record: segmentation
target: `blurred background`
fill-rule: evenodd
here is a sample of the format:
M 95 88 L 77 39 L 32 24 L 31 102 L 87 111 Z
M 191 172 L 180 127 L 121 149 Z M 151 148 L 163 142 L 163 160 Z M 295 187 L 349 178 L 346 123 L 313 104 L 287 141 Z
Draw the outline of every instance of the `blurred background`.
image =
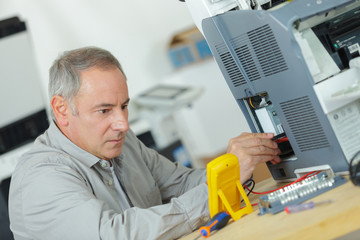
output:
M 248 128 L 218 68 L 212 59 L 210 50 L 204 46 L 206 42 L 196 28 L 185 4 L 176 0 L 138 1 L 110 0 L 79 0 L 75 1 L 65 0 L 0 0 L 0 20 L 5 21 L 15 17 L 25 25 L 25 29 L 6 35 L 11 27 L 4 28 L 0 44 L 1 54 L 1 88 L 2 98 L 0 124 L 1 128 L 30 115 L 43 107 L 48 111 L 48 100 L 47 92 L 48 70 L 55 58 L 63 51 L 86 46 L 96 46 L 104 48 L 113 53 L 120 61 L 128 78 L 129 92 L 133 103 L 130 107 L 130 118 L 132 129 L 143 137 L 148 138 L 150 128 L 153 140 L 143 139 L 159 150 L 180 139 L 187 146 L 188 158 L 187 165 L 191 162 L 194 167 L 204 167 L 203 159 L 211 158 L 225 150 L 229 138 L 235 136 Z M 163 84 L 193 90 L 184 96 L 192 95 L 176 106 L 168 104 L 172 96 L 160 99 L 155 103 L 158 107 L 142 105 L 139 96 L 158 86 Z M 163 89 L 162 94 L 173 94 L 173 89 Z M 176 104 L 181 101 L 173 98 Z M 36 101 L 35 106 L 30 105 Z M 33 135 L 38 134 L 33 130 Z

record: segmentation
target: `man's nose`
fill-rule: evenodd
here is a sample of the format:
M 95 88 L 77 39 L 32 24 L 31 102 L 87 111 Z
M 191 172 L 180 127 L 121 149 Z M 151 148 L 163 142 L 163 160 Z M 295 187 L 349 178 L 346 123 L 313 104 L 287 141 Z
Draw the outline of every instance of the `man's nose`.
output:
M 111 125 L 112 130 L 119 131 L 127 131 L 129 129 L 128 116 L 124 111 L 120 111 L 115 114 L 113 121 Z

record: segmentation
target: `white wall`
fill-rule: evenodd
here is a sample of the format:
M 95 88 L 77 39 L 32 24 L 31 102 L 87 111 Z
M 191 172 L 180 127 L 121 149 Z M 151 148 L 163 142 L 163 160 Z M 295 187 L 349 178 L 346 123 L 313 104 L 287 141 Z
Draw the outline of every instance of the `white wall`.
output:
M 194 25 L 185 3 L 174 0 L 156 0 L 152 1 L 144 0 L 137 1 L 133 0 L 0 0 L 0 20 L 15 16 L 26 22 L 33 44 L 42 85 L 46 94 L 48 75 L 48 70 L 53 61 L 62 51 L 90 45 L 102 47 L 112 52 L 121 62 L 127 75 L 130 92 L 130 96 L 136 95 L 157 82 L 165 75 L 173 70 L 167 55 L 167 47 L 172 35 Z
M 172 74 L 170 74 L 164 78 L 164 82 L 188 86 L 200 87 L 204 90 L 200 96 L 192 103 L 190 107 L 183 108 L 175 113 L 175 119 L 179 134 L 192 159 L 194 167 L 206 167 L 206 159 L 212 158 L 226 152 L 229 140 L 239 135 L 243 132 L 250 132 L 250 129 L 222 74 L 216 63 L 213 59 L 206 59 L 208 60 L 187 66 Z

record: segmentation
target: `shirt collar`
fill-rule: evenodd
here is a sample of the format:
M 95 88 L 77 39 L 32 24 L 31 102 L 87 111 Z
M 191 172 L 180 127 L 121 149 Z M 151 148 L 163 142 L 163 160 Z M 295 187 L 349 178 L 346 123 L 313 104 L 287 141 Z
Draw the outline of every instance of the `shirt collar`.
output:
M 56 124 L 52 121 L 48 130 L 48 133 L 53 146 L 58 149 L 60 149 L 89 167 L 91 167 L 97 163 L 100 159 L 79 147 L 66 137 L 59 129 Z

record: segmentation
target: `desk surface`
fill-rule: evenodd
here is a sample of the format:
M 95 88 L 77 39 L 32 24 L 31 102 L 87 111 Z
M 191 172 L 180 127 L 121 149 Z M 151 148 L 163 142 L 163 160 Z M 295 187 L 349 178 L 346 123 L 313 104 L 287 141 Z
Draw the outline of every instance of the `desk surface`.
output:
M 257 206 L 254 207 L 254 212 L 241 218 L 237 221 L 231 222 L 224 228 L 212 234 L 208 239 L 237 239 L 286 239 L 310 239 L 332 239 L 343 236 L 360 229 L 360 187 L 356 187 L 350 181 L 338 187 L 320 195 L 310 200 L 316 202 L 332 199 L 331 203 L 318 206 L 313 209 L 297 213 L 288 214 L 283 211 L 275 215 L 269 214 L 258 216 L 259 210 Z M 268 179 L 256 184 L 254 191 L 262 192 L 274 189 L 282 186 L 277 184 L 272 179 Z M 181 239 L 188 240 L 193 240 L 199 235 L 197 230 Z M 257 203 L 260 195 L 251 194 L 249 198 L 252 203 Z

